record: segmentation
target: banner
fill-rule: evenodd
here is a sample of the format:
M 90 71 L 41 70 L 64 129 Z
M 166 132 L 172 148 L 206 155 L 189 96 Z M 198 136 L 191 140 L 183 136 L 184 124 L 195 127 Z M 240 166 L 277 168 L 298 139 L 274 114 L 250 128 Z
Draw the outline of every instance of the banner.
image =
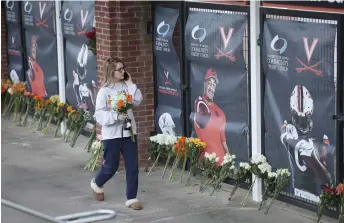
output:
M 180 63 L 172 42 L 173 33 L 179 16 L 179 11 L 180 10 L 160 7 L 156 7 L 155 12 L 154 31 L 153 38 L 155 61 L 156 67 L 155 71 L 156 79 L 155 87 L 158 91 L 157 96 L 157 108 L 155 112 L 155 117 L 156 129 L 158 133 L 177 135 L 181 135 L 182 131 L 181 114 L 182 116 L 181 107 L 181 95 L 182 93 L 180 87 L 181 82 L 180 77 Z
M 240 14 L 234 14 L 234 12 L 213 10 L 208 10 L 204 12 L 206 10 L 190 8 L 189 15 L 185 30 L 185 37 L 187 49 L 187 56 L 189 60 L 197 60 L 206 61 L 214 63 L 222 62 L 223 63 L 240 68 L 245 66 L 243 51 L 243 37 L 247 22 L 247 16 Z
M 9 78 L 15 83 L 20 81 L 24 81 L 23 66 L 23 60 L 21 36 L 21 30 L 19 26 L 15 24 L 12 24 L 7 27 L 7 40 L 8 60 Z
M 89 110 L 92 115 L 94 114 L 95 110 L 95 105 L 97 90 L 97 71 L 96 56 L 88 49 L 86 37 L 80 37 L 74 38 L 70 37 L 66 38 L 65 45 L 65 66 L 67 79 L 66 92 L 66 97 L 69 104 Z
M 52 31 L 56 30 L 55 29 L 55 8 L 54 1 L 23 1 L 21 5 L 22 5 L 22 16 L 23 26 L 26 28 L 30 28 L 35 27 L 44 29 L 48 29 Z
M 264 24 L 262 55 L 263 66 L 265 77 L 265 95 L 264 99 L 266 136 L 265 141 L 265 152 L 270 163 L 274 169 L 281 168 L 289 168 L 291 175 L 291 180 L 286 192 L 300 197 L 318 202 L 322 184 L 335 182 L 334 165 L 334 155 L 336 142 L 335 131 L 335 121 L 331 119 L 335 111 L 335 83 L 334 58 L 336 25 L 305 22 L 267 19 Z
M 247 75 L 246 66 L 244 57 L 243 46 L 244 33 L 247 25 L 247 16 L 242 14 L 233 14 L 236 12 L 190 8 L 188 20 L 186 26 L 185 35 L 187 50 L 187 55 L 189 62 L 189 72 L 191 84 L 191 108 L 190 121 L 193 130 L 192 135 L 199 138 L 205 142 L 207 146 L 204 152 L 215 153 L 220 159 L 217 164 L 221 164 L 226 153 L 235 154 L 238 161 L 247 161 L 249 156 L 248 135 L 249 131 L 248 122 L 249 118 L 248 113 L 249 98 L 248 98 Z
M 53 95 L 58 94 L 58 78 L 57 55 L 57 46 L 56 35 L 53 33 L 44 29 L 27 29 L 25 33 L 26 49 L 27 59 L 28 65 L 28 69 L 26 73 L 26 78 L 30 91 L 41 96 L 49 96 Z
M 7 24 L 12 23 L 16 23 L 18 24 L 20 20 L 20 1 L 8 0 L 6 2 L 6 18 Z
M 61 16 L 62 16 L 62 24 L 63 34 L 66 36 L 84 36 L 86 32 L 91 32 L 94 26 L 94 1 L 77 1 L 71 0 L 69 1 L 63 1 Z

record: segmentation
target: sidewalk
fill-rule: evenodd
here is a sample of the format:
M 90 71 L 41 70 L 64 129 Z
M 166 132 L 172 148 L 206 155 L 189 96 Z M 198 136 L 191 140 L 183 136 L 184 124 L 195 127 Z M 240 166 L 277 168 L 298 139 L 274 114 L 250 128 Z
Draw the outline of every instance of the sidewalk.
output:
M 202 194 L 198 192 L 197 182 L 193 182 L 192 186 L 186 187 L 175 180 L 174 183 L 160 177 L 162 172 L 159 168 L 148 177 L 145 172 L 141 171 L 139 193 L 139 197 L 145 208 L 141 211 L 133 211 L 125 207 L 125 175 L 124 171 L 119 172 L 114 178 L 105 185 L 105 202 L 96 202 L 89 186 L 90 179 L 96 174 L 83 170 L 84 166 L 89 154 L 83 149 L 88 139 L 82 136 L 77 142 L 75 148 L 71 148 L 59 138 L 53 138 L 49 136 L 44 136 L 25 127 L 19 127 L 10 120 L 2 120 L 1 132 L 2 136 L 1 148 L 2 170 L 1 186 L 2 190 L 2 198 L 12 201 L 52 216 L 56 216 L 97 209 L 112 209 L 116 211 L 117 217 L 109 222 L 151 223 L 155 222 L 170 223 L 182 222 L 194 223 L 207 223 L 211 222 L 222 223 L 292 223 L 313 223 L 317 214 L 280 202 L 276 202 L 267 216 L 256 208 L 260 205 L 253 202 L 248 202 L 245 208 L 240 208 L 240 203 L 246 191 L 239 188 L 230 205 L 227 200 L 231 186 L 224 186 L 223 190 L 216 195 L 210 196 L 206 193 Z M 2 206 L 2 222 L 7 223 L 17 222 L 36 223 L 45 222 Z M 333 223 L 337 220 L 324 217 L 323 222 Z

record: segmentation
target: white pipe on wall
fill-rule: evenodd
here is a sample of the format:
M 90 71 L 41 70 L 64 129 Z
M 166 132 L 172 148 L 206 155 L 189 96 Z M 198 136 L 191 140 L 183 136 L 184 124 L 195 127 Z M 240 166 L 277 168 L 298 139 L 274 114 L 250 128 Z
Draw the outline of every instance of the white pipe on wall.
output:
M 59 93 L 60 101 L 65 104 L 66 100 L 65 81 L 65 74 L 64 53 L 64 45 L 62 29 L 61 12 L 61 8 L 62 2 L 59 0 L 55 0 L 55 12 L 56 28 L 57 44 L 57 48 L 58 68 L 58 73 Z M 61 122 L 61 133 L 63 133 L 66 127 L 65 122 Z
M 251 87 L 251 134 L 252 156 L 254 156 L 261 153 L 261 148 L 262 144 L 261 139 L 262 136 L 261 127 L 262 122 L 261 117 L 261 87 L 260 56 L 260 48 L 258 45 L 257 40 L 259 39 L 260 29 L 260 0 L 256 1 L 250 1 L 250 53 Z M 253 188 L 252 197 L 255 202 L 260 202 L 262 198 L 262 182 L 260 179 L 256 179 L 255 184 Z M 252 181 L 254 181 L 255 176 L 254 175 Z

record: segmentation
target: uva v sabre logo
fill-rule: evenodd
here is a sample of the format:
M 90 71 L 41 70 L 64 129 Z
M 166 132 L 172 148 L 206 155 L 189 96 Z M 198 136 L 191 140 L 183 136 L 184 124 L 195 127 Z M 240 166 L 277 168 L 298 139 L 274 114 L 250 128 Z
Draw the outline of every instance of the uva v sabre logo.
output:
M 229 59 L 230 61 L 235 62 L 236 60 L 235 56 L 231 56 L 230 53 L 232 53 L 233 50 L 229 50 L 227 51 L 227 48 L 232 37 L 235 29 L 234 28 L 230 28 L 227 33 L 226 35 L 225 32 L 225 28 L 223 27 L 219 27 L 221 35 L 221 38 L 224 46 L 223 50 L 222 50 L 214 44 L 218 52 L 217 53 L 215 56 L 215 57 L 217 60 L 221 58 L 221 57 L 225 57 Z M 226 50 L 227 52 L 225 52 Z
M 171 80 L 169 80 L 169 71 L 164 71 L 165 79 L 165 84 L 168 85 L 172 85 Z
M 46 23 L 49 17 L 48 16 L 44 19 L 43 20 L 43 15 L 45 11 L 46 7 L 46 3 L 39 2 L 38 4 L 39 6 L 40 19 L 39 17 L 38 19 L 36 15 L 36 19 L 37 19 L 36 25 L 37 27 L 41 26 L 45 26 L 43 27 L 48 28 L 48 24 Z
M 323 76 L 323 72 L 319 70 L 316 69 L 317 66 L 322 63 L 323 60 L 320 61 L 312 65 L 310 65 L 310 64 L 314 51 L 319 40 L 319 38 L 313 38 L 311 45 L 309 45 L 308 37 L 302 37 L 302 39 L 306 56 L 307 61 L 307 65 L 303 62 L 297 57 L 296 58 L 298 61 L 302 66 L 301 68 L 296 68 L 296 70 L 299 74 L 300 73 L 307 70 L 313 72 L 317 75 L 319 76 Z
M 88 17 L 90 11 L 82 9 L 80 11 L 81 27 L 80 24 L 77 24 L 78 30 L 79 30 L 77 34 L 80 36 L 83 35 L 85 35 L 88 28 L 88 25 L 85 29 L 84 27 Z M 67 8 L 65 12 L 64 13 L 64 19 L 69 22 L 70 24 L 73 18 L 73 11 L 68 8 Z

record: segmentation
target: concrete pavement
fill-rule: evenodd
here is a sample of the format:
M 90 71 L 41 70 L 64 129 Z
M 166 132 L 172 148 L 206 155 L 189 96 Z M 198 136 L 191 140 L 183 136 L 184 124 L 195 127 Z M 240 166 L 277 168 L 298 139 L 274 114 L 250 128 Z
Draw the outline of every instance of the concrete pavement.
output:
M 185 187 L 176 180 L 172 182 L 161 178 L 161 168 L 157 168 L 148 178 L 142 170 L 140 176 L 139 197 L 145 208 L 141 211 L 134 211 L 125 207 L 125 172 L 121 171 L 105 185 L 105 202 L 98 202 L 94 200 L 92 192 L 89 187 L 90 179 L 96 174 L 83 170 L 84 164 L 90 155 L 83 149 L 88 139 L 82 136 L 77 142 L 75 148 L 71 148 L 60 139 L 42 135 L 25 127 L 21 127 L 9 120 L 2 119 L 1 140 L 2 178 L 1 176 L 2 198 L 12 201 L 52 216 L 56 216 L 98 209 L 114 209 L 117 213 L 117 217 L 106 222 L 152 223 L 157 222 L 167 223 L 186 222 L 206 223 L 211 222 L 222 223 L 288 223 L 292 222 L 299 223 L 312 223 L 317 214 L 277 201 L 267 216 L 256 208 L 260 205 L 253 202 L 248 202 L 245 208 L 240 208 L 240 203 L 246 191 L 241 189 L 238 190 L 232 202 L 229 205 L 227 199 L 231 186 L 226 186 L 216 195 L 211 196 L 207 193 L 198 193 L 198 181 L 194 180 L 191 186 Z M 36 223 L 45 222 L 36 218 L 2 206 L 2 223 Z M 325 217 L 323 222 L 337 222 Z

